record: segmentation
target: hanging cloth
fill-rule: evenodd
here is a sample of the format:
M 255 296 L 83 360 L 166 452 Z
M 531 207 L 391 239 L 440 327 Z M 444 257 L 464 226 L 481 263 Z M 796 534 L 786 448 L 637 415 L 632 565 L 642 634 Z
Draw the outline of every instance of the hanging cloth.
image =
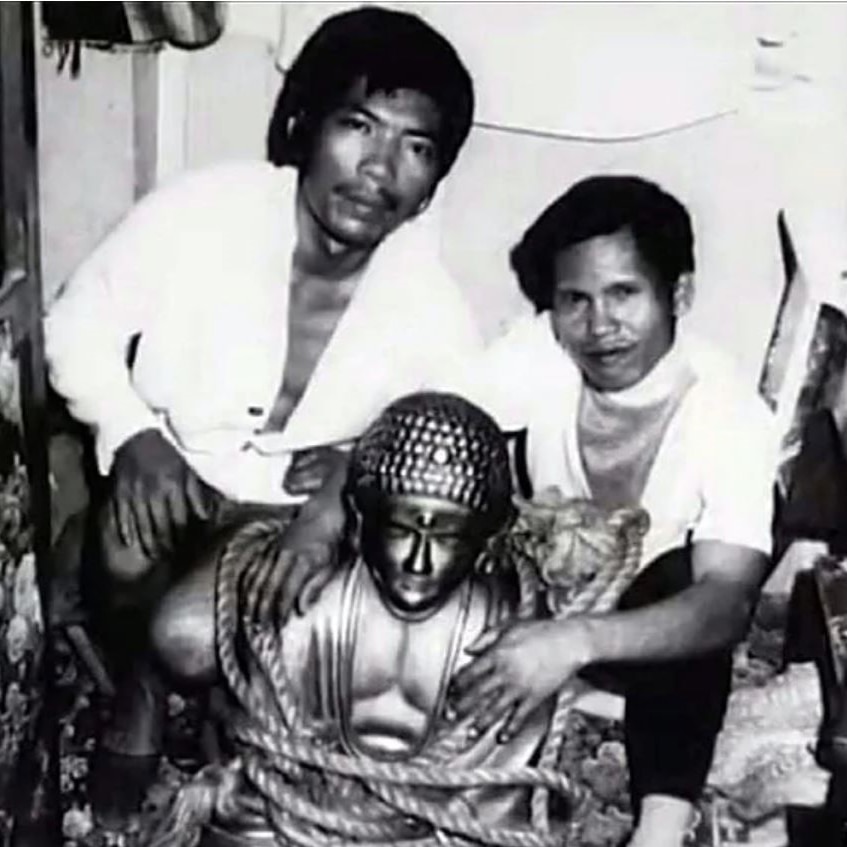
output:
M 70 57 L 70 71 L 72 78 L 78 76 L 81 65 L 81 49 L 82 45 L 103 49 L 110 49 L 116 46 L 148 46 L 166 43 L 179 47 L 192 49 L 209 45 L 222 35 L 225 23 L 226 4 L 222 2 L 107 2 L 100 3 L 79 2 L 44 2 L 42 6 L 42 17 L 48 54 L 55 47 L 58 52 L 60 73 Z

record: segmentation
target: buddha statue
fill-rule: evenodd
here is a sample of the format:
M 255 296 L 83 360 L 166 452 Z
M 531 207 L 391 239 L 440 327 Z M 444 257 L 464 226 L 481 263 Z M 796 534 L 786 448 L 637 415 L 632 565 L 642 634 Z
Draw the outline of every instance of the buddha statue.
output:
M 396 401 L 367 429 L 352 453 L 345 494 L 348 524 L 338 570 L 306 614 L 290 618 L 278 632 L 247 633 L 249 659 L 238 658 L 233 588 L 237 562 L 269 548 L 261 526 L 246 527 L 221 556 L 218 628 L 220 664 L 242 708 L 228 723 L 237 754 L 224 782 L 229 786 L 205 825 L 201 846 L 267 843 L 322 843 L 335 839 L 387 843 L 430 838 L 438 827 L 426 814 L 453 825 L 458 815 L 470 828 L 457 833 L 475 839 L 493 827 L 530 833 L 529 812 L 531 790 L 542 785 L 564 793 L 565 777 L 537 776 L 529 765 L 543 744 L 552 705 L 544 704 L 507 744 L 497 737 L 497 724 L 479 738 L 446 716 L 448 683 L 471 656 L 464 651 L 483 631 L 517 614 L 521 600 L 517 574 L 489 555 L 513 519 L 512 481 L 504 435 L 486 413 L 455 395 L 421 392 Z M 456 788 L 457 774 L 486 773 Z M 396 766 L 411 768 L 417 776 L 408 783 Z
M 422 394 L 405 398 L 389 407 L 363 436 L 352 456 L 346 495 L 349 517 L 348 560 L 307 615 L 288 622 L 282 640 L 284 664 L 290 676 L 302 668 L 300 690 L 304 708 L 311 716 L 336 721 L 345 752 L 383 759 L 408 759 L 424 749 L 444 708 L 447 683 L 462 661 L 463 650 L 488 624 L 515 608 L 516 594 L 505 578 L 482 578 L 477 570 L 492 537 L 505 528 L 512 511 L 510 471 L 503 438 L 495 424 L 479 409 L 452 395 Z

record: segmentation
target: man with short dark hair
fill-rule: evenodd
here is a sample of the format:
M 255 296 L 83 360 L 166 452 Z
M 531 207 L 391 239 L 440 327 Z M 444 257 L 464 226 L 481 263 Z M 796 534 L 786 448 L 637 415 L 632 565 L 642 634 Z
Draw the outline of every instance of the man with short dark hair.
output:
M 517 323 L 454 388 L 490 412 L 505 429 L 527 428 L 527 469 L 535 492 L 555 487 L 566 498 L 589 498 L 606 508 L 641 507 L 650 515 L 641 571 L 614 613 L 577 616 L 562 621 L 521 623 L 477 646 L 478 658 L 453 680 L 461 716 L 483 697 L 491 700 L 478 729 L 505 717 L 507 738 L 543 699 L 586 668 L 604 664 L 624 683 L 626 699 L 624 723 L 632 798 L 638 820 L 631 847 L 680 847 L 709 770 L 730 687 L 732 648 L 743 637 L 769 564 L 777 445 L 772 418 L 761 399 L 739 379 L 733 360 L 679 326 L 693 294 L 694 242 L 689 214 L 677 198 L 641 177 L 604 175 L 582 180 L 560 195 L 530 226 L 510 256 L 519 284 L 538 314 Z
M 104 635 L 120 682 L 115 719 L 100 742 L 100 772 L 107 789 L 145 784 L 158 759 L 163 721 L 162 686 L 149 667 L 141 671 L 151 617 L 176 583 L 191 579 L 197 552 L 213 531 L 248 507 L 293 509 L 345 460 L 336 448 L 351 441 L 391 399 L 421 387 L 478 344 L 477 331 L 462 296 L 440 263 L 434 234 L 422 214 L 451 167 L 470 129 L 474 100 L 472 81 L 450 43 L 415 15 L 365 7 L 329 18 L 308 41 L 288 73 L 271 122 L 267 143 L 270 162 L 228 163 L 182 177 L 144 199 L 70 279 L 46 318 L 46 345 L 52 383 L 74 415 L 93 429 L 100 472 L 108 477 L 99 520 L 103 565 Z M 277 574 L 265 571 L 247 575 L 253 615 L 268 612 Z M 121 816 L 139 801 L 139 788 L 95 803 L 100 814 Z

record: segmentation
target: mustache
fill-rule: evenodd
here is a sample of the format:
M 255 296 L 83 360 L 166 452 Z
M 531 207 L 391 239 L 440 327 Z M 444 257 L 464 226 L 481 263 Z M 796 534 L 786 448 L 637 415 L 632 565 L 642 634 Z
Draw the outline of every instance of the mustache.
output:
M 620 344 L 600 345 L 584 347 L 579 351 L 586 355 L 603 355 L 628 352 L 632 345 L 619 343 Z
M 343 185 L 338 188 L 338 193 L 347 200 L 357 203 L 391 212 L 396 210 L 399 204 L 399 198 L 391 191 L 383 187 L 366 187 L 359 185 Z

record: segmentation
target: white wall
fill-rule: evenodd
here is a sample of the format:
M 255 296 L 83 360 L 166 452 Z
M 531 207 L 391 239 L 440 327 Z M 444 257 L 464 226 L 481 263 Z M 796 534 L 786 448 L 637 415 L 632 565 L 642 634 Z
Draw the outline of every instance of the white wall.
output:
M 816 266 L 824 275 L 819 287 L 830 289 L 847 263 L 841 231 L 847 232 L 847 131 L 842 92 L 847 86 L 847 7 L 816 4 L 685 4 L 389 3 L 423 15 L 453 40 L 476 80 L 479 105 L 475 130 L 441 196 L 445 256 L 492 333 L 523 305 L 506 266 L 508 249 L 537 214 L 573 181 L 598 171 L 634 172 L 659 181 L 689 206 L 695 221 L 699 292 L 689 323 L 735 351 L 752 383 L 756 381 L 784 279 L 776 233 L 776 217 L 780 207 L 792 207 L 797 224 L 814 217 Z M 284 35 L 276 59 L 286 68 L 306 37 L 328 13 L 354 4 L 285 3 Z
M 187 51 L 166 47 L 160 55 L 160 110 L 158 122 L 159 148 L 158 176 L 164 179 L 184 169 L 199 167 L 218 161 L 236 158 L 264 157 L 267 124 L 282 77 L 274 61 L 281 38 L 284 16 L 282 3 L 239 2 L 228 4 L 224 34 L 213 44 L 200 50 Z
M 699 292 L 691 323 L 735 351 L 751 381 L 756 380 L 783 280 L 776 234 L 778 208 L 788 205 L 808 247 L 801 248 L 824 289 L 836 283 L 845 260 L 847 135 L 842 91 L 847 89 L 847 8 L 840 4 L 660 4 L 404 3 L 401 7 L 422 13 L 454 41 L 475 77 L 479 103 L 478 122 L 454 172 L 443 186 L 436 205 L 442 217 L 443 253 L 491 334 L 523 306 L 508 270 L 506 253 L 528 223 L 571 182 L 598 170 L 631 171 L 659 180 L 690 207 L 696 225 Z M 224 36 L 214 46 L 190 52 L 165 47 L 158 60 L 158 116 L 155 137 L 157 178 L 221 159 L 263 155 L 266 123 L 286 64 L 319 21 L 347 3 L 232 3 Z M 47 296 L 131 202 L 135 167 L 132 132 L 133 104 L 130 57 L 88 50 L 79 81 L 55 74 L 54 61 L 39 57 L 44 265 Z M 758 47 L 757 34 L 775 47 Z
M 38 4 L 33 5 L 37 41 L 35 49 L 39 135 L 39 177 L 43 289 L 44 303 L 49 303 L 63 281 L 128 210 L 139 192 L 151 186 L 150 169 L 157 180 L 188 167 L 228 158 L 263 155 L 266 118 L 281 78 L 273 63 L 282 19 L 280 3 L 248 3 L 231 6 L 225 36 L 213 46 L 192 52 L 164 46 L 160 52 L 120 49 L 108 51 L 82 47 L 80 76 L 72 78 L 67 64 L 59 73 L 56 49 L 46 56 L 42 38 Z
M 134 200 L 134 172 L 132 58 L 127 54 L 84 49 L 80 77 L 72 79 L 66 66 L 61 74 L 57 71 L 58 57 L 45 55 L 39 42 L 36 49 L 39 149 L 39 197 L 41 230 L 43 293 L 45 303 L 49 302 L 63 280 L 125 212 Z

